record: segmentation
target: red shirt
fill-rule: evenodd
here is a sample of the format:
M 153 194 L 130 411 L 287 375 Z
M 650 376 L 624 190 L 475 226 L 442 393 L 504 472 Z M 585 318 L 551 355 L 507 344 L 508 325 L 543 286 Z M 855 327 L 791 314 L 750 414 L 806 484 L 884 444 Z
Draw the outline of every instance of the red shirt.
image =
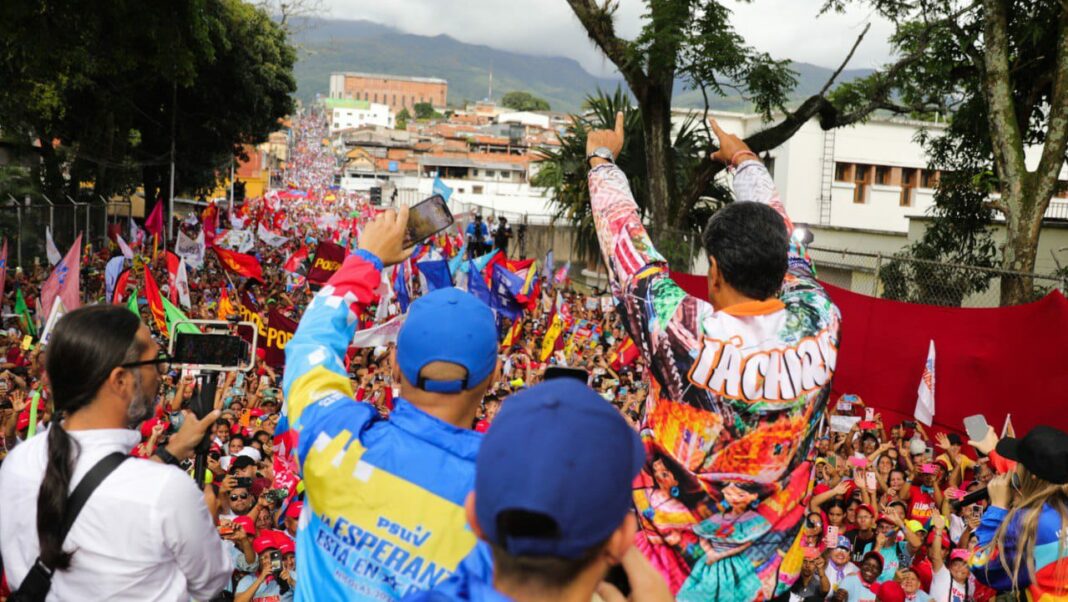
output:
M 911 493 L 908 505 L 908 519 L 915 520 L 925 524 L 933 515 L 937 510 L 936 504 L 934 498 L 915 485 L 910 485 Z

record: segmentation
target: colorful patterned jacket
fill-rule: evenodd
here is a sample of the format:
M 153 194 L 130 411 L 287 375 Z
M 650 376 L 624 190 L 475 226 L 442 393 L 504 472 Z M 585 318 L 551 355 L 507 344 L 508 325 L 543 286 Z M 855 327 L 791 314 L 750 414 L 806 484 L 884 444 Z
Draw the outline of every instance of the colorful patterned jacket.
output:
M 463 503 L 474 484 L 475 459 L 482 435 L 444 423 L 398 398 L 388 420 L 382 420 L 373 405 L 354 401 L 351 384 L 342 361 L 355 332 L 362 309 L 374 299 L 381 268 L 362 256 L 350 256 L 311 302 L 286 348 L 284 420 L 298 435 L 297 455 L 307 494 L 297 533 L 298 574 L 297 600 L 390 600 L 443 584 L 470 554 L 485 562 L 467 562 L 464 567 L 479 566 L 489 580 L 489 556 L 466 525 Z
M 639 216 L 625 176 L 618 167 L 608 164 L 590 170 L 589 185 L 596 228 L 616 296 L 621 298 L 625 326 L 652 370 L 653 383 L 642 414 L 642 434 L 651 460 L 635 484 L 635 504 L 641 518 L 643 550 L 666 575 L 681 572 L 687 577 L 677 593 L 679 599 L 753 600 L 784 592 L 796 577 L 801 561 L 798 535 L 811 474 L 809 455 L 818 424 L 823 419 L 838 349 L 840 314 L 818 282 L 803 249 L 791 247 L 788 271 L 777 298 L 731 306 L 717 312 L 707 300 L 688 295 L 671 280 L 665 259 L 656 251 Z M 759 161 L 746 161 L 734 173 L 735 202 L 761 202 L 781 213 L 790 233 L 793 229 L 769 174 Z M 751 530 L 743 541 L 728 531 L 722 489 L 732 482 L 759 494 L 753 505 L 768 526 Z M 653 506 L 651 494 L 656 487 L 653 461 L 661 463 L 679 483 L 672 491 L 691 510 L 691 524 L 680 528 L 674 516 L 666 527 Z M 694 543 L 693 527 L 708 520 L 722 537 Z M 705 562 L 708 547 L 716 548 L 720 561 Z
M 1067 525 L 1063 524 L 1059 512 L 1052 506 L 1046 503 L 1041 509 L 1035 534 L 1033 558 L 1036 573 L 1032 575 L 1027 566 L 1027 559 L 1022 559 L 1016 587 L 1028 601 L 1047 602 L 1068 600 L 1068 560 L 1060 548 L 1060 540 Z M 1013 590 L 1013 574 L 1018 555 L 1017 545 L 1022 519 L 1020 512 L 1015 515 L 1005 534 L 1006 570 L 999 555 L 991 549 L 985 549 L 994 539 L 998 529 L 1008 516 L 1009 511 L 1003 508 L 991 506 L 984 512 L 976 533 L 981 551 L 973 555 L 970 561 L 970 567 L 974 576 L 982 583 L 1000 592 Z

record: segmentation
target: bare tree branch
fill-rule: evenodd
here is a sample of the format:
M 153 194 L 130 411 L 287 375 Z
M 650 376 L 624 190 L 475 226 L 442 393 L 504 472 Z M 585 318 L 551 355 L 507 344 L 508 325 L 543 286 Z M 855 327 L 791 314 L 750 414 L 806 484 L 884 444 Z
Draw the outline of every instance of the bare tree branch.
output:
M 622 74 L 633 92 L 637 95 L 644 93 L 643 82 L 646 77 L 640 68 L 631 62 L 627 54 L 626 42 L 615 35 L 613 19 L 614 5 L 610 2 L 606 2 L 604 6 L 598 6 L 594 0 L 567 0 L 573 12 L 586 30 L 589 37 Z
M 824 96 L 850 61 L 859 45 L 862 41 L 866 34 L 870 30 L 871 24 L 870 21 L 864 28 L 856 40 L 845 58 L 839 66 L 833 73 L 817 94 L 819 96 Z

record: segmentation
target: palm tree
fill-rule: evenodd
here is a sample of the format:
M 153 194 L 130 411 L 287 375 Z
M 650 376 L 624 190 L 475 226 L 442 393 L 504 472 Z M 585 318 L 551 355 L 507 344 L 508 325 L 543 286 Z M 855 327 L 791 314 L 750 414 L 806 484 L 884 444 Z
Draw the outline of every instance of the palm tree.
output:
M 549 189 L 551 194 L 555 221 L 571 225 L 575 230 L 573 253 L 587 259 L 597 256 L 599 252 L 589 199 L 587 183 L 586 134 L 590 129 L 613 128 L 616 112 L 624 112 L 625 139 L 623 148 L 616 162 L 628 177 L 640 215 L 645 219 L 649 205 L 648 181 L 646 174 L 645 147 L 640 111 L 631 105 L 630 97 L 619 87 L 612 95 L 600 91 L 584 100 L 584 114 L 574 114 L 565 134 L 559 137 L 560 147 L 540 150 L 543 157 L 539 172 L 532 178 L 531 184 Z M 732 198 L 729 189 L 716 181 L 706 188 L 702 199 L 687 216 L 682 224 L 645 224 L 652 237 L 659 244 L 658 249 L 675 269 L 688 270 L 695 251 L 700 248 L 697 238 L 714 211 Z M 704 149 L 708 148 L 708 133 L 692 115 L 679 125 L 673 140 L 672 153 L 679 190 L 686 190 Z M 673 199 L 672 212 L 676 210 L 679 199 Z

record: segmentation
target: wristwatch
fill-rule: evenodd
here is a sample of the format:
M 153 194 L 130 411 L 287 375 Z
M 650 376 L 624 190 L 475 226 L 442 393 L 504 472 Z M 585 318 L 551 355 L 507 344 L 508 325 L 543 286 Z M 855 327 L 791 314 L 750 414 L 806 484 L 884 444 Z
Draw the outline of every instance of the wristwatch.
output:
M 164 464 L 168 464 L 178 466 L 181 464 L 180 460 L 169 452 L 162 446 L 160 446 L 154 451 L 154 455 L 160 458 Z
M 614 163 L 614 156 L 609 148 L 601 146 L 596 148 L 586 156 L 587 164 L 594 157 L 600 158 L 610 163 Z

